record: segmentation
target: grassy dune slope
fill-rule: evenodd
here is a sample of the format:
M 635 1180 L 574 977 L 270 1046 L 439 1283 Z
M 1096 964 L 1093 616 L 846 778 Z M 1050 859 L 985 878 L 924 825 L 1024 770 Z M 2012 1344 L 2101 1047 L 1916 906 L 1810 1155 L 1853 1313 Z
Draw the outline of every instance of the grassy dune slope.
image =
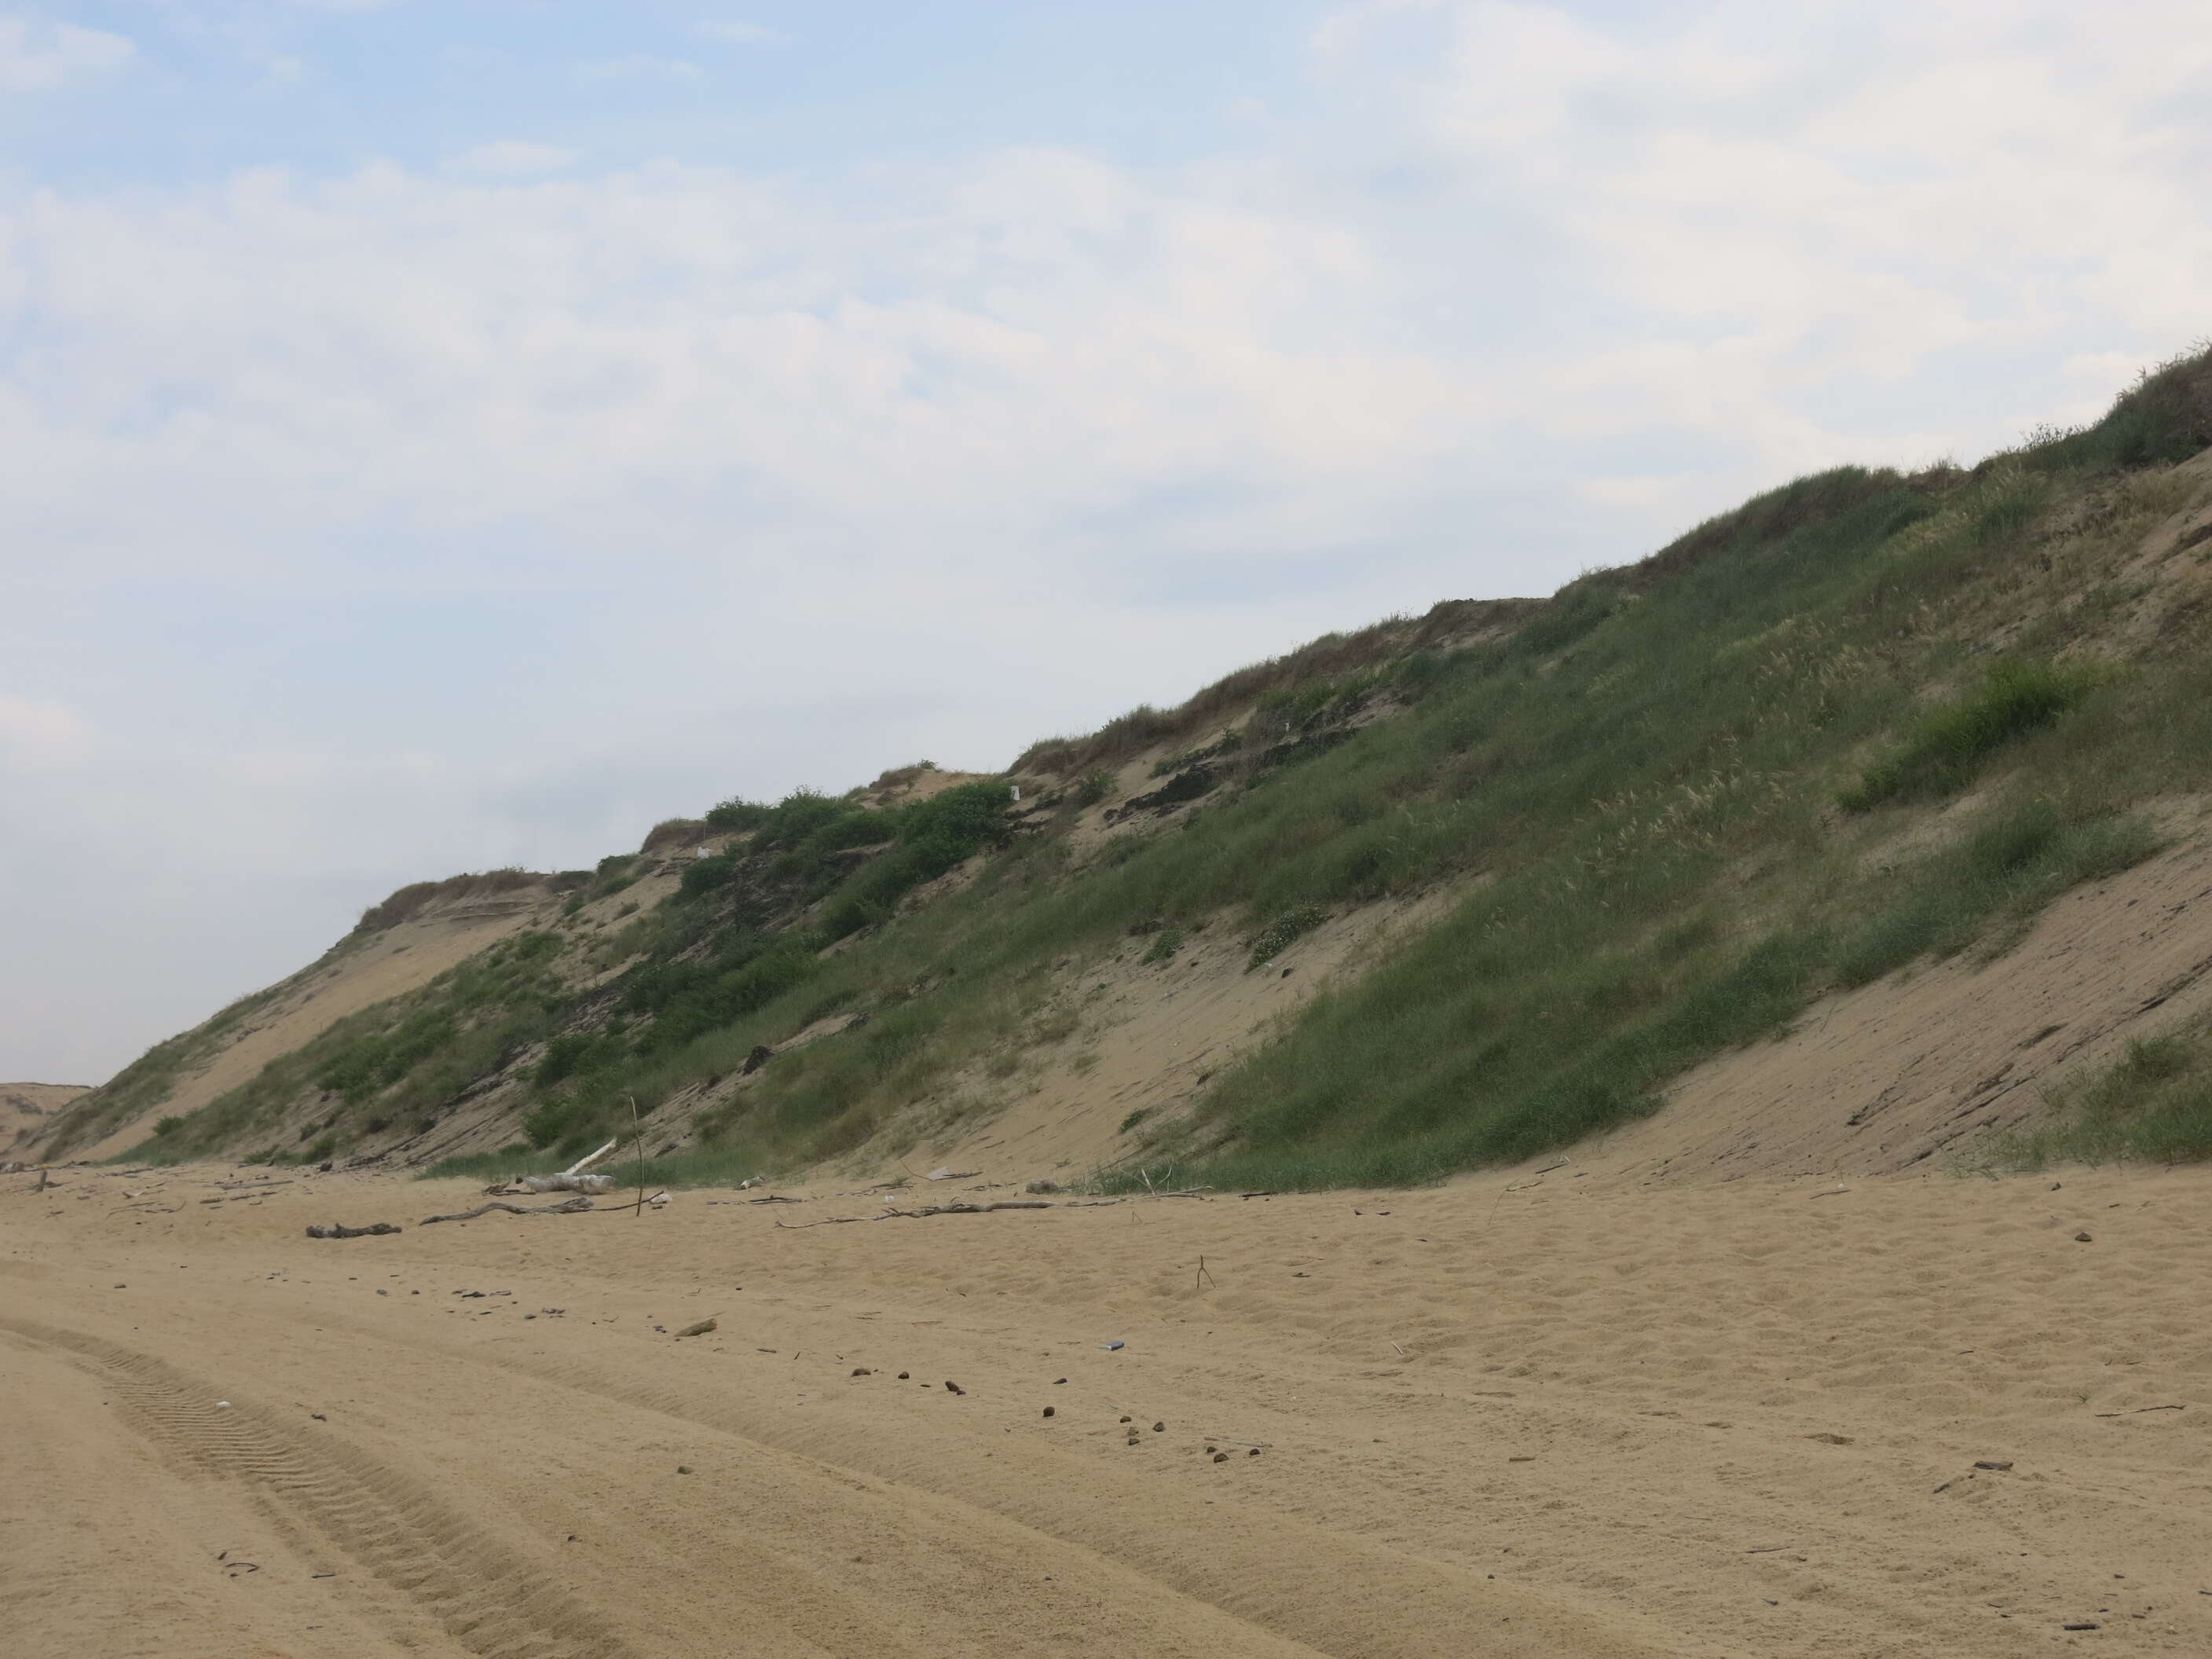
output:
M 1814 997 L 1935 957 L 2002 951 L 2052 896 L 2144 858 L 2159 842 L 2146 805 L 2212 785 L 2211 568 L 2197 532 L 2212 438 L 2212 356 L 2149 376 L 2102 422 L 1983 463 L 1908 476 L 1848 468 L 1800 480 L 1696 529 L 1641 564 L 1583 577 L 1547 602 L 1455 607 L 1309 647 L 1164 713 L 1140 710 L 1090 738 L 1039 744 L 1006 777 L 920 792 L 725 803 L 680 833 L 700 842 L 665 901 L 623 899 L 628 861 L 611 859 L 555 920 L 334 1028 L 159 1135 L 148 1152 L 252 1152 L 264 1157 L 480 1152 L 566 1160 L 641 1114 L 664 1179 L 878 1156 L 909 1140 L 918 1115 L 1003 1111 L 1024 1060 L 1077 1033 L 1102 969 L 1170 970 L 1178 939 L 1231 937 L 1253 975 L 1308 931 L 1363 906 L 1425 904 L 1441 918 L 1212 1074 L 1182 1107 L 1131 1126 L 1124 1159 L 1273 1188 L 1418 1180 L 1542 1150 L 1648 1112 L 1685 1068 L 1784 1028 Z

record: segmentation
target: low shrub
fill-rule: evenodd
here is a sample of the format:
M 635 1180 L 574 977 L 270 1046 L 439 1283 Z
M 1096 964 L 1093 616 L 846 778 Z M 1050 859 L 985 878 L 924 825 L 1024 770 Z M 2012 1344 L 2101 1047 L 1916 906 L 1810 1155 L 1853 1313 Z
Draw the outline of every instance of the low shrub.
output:
M 1266 963 L 1304 935 L 1314 930 L 1328 919 L 1328 913 L 1320 906 L 1308 903 L 1294 906 L 1274 915 L 1251 939 L 1247 967 L 1248 973 Z

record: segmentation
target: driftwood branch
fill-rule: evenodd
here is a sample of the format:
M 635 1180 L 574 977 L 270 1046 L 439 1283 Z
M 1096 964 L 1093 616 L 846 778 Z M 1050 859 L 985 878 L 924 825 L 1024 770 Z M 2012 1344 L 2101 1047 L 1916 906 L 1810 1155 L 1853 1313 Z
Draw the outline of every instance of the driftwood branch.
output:
M 809 1224 L 775 1224 L 787 1230 L 801 1230 L 805 1227 L 865 1222 L 876 1222 L 894 1218 L 920 1218 L 941 1215 L 969 1215 L 1010 1210 L 1042 1210 L 1060 1206 L 1042 1200 L 1002 1200 L 979 1205 L 957 1202 L 913 1210 L 890 1210 L 877 1216 L 833 1218 Z
M 334 1224 L 327 1225 L 310 1225 L 305 1230 L 307 1237 L 321 1239 L 347 1239 L 364 1237 L 395 1235 L 402 1232 L 402 1227 L 392 1224 L 381 1222 L 365 1226 L 355 1227 Z
M 619 1136 L 611 1139 L 597 1150 L 580 1159 L 562 1173 L 566 1176 L 574 1176 L 580 1174 L 619 1145 Z
M 431 1224 L 441 1222 L 473 1219 L 496 1210 L 523 1216 L 581 1213 L 593 1208 L 590 1198 L 580 1195 L 560 1204 L 535 1206 L 521 1206 L 501 1201 L 490 1201 L 466 1212 L 426 1218 L 420 1224 Z

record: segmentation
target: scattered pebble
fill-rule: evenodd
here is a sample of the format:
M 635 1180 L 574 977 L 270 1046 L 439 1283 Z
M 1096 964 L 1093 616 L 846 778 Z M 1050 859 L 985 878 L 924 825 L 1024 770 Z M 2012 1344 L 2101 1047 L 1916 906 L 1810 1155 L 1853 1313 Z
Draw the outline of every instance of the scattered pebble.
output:
M 678 1465 L 676 1472 L 680 1475 L 689 1475 L 694 1472 L 690 1465 Z
M 1153 1431 L 1157 1433 L 1164 1431 L 1165 1425 L 1164 1421 L 1157 1421 L 1153 1425 Z
M 873 1374 L 869 1368 L 854 1368 L 851 1373 L 851 1376 L 857 1377 L 866 1376 Z
M 1228 1461 L 1228 1455 L 1224 1452 L 1214 1452 L 1212 1461 L 1217 1464 Z
M 1973 1466 L 1976 1469 L 1991 1471 L 2009 1471 L 2014 1467 L 2012 1460 L 1981 1460 L 1976 1462 Z
M 1049 1419 L 1054 1417 L 1056 1413 L 1054 1407 L 1048 1406 L 1042 1408 L 1042 1414 L 1043 1418 Z
M 897 1380 L 908 1380 L 910 1375 L 908 1371 L 901 1370 L 897 1375 Z
M 2094 1242 L 2092 1235 L 2085 1231 L 2077 1232 L 2075 1236 L 2075 1242 L 2086 1243 Z M 2096 1628 L 2093 1625 L 2084 1628 Z M 2069 1626 L 2066 1628 L 2075 1628 L 2075 1626 Z
M 964 1395 L 964 1390 L 955 1382 L 948 1380 L 943 1384 L 946 1391 L 956 1395 Z

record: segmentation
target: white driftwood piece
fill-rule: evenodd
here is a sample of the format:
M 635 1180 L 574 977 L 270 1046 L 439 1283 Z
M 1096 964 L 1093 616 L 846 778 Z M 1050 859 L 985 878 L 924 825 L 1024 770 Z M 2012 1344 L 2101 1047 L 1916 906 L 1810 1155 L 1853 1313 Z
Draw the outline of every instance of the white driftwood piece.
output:
M 578 1175 L 610 1152 L 615 1149 L 618 1144 L 618 1139 L 611 1139 L 599 1148 L 576 1162 L 562 1173 L 567 1176 L 574 1176 Z
M 515 1189 L 532 1194 L 572 1192 L 590 1194 L 604 1194 L 611 1191 L 614 1184 L 612 1177 L 599 1174 L 564 1173 L 552 1176 L 522 1177 L 513 1184 Z

